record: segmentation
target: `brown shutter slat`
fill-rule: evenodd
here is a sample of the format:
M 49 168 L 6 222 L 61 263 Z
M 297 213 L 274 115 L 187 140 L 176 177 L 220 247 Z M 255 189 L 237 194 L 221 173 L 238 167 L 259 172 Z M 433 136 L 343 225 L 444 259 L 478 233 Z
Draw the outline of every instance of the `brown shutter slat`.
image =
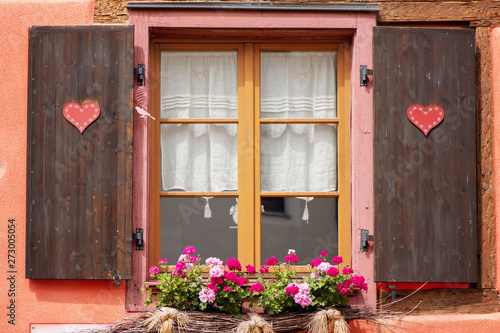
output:
M 133 26 L 92 26 L 88 27 L 34 27 L 30 31 L 28 94 L 27 228 L 27 278 L 52 279 L 113 279 L 115 270 L 121 279 L 131 279 L 132 223 L 132 142 L 133 34 Z M 63 108 L 67 103 L 75 102 L 81 105 L 90 101 L 99 104 L 101 115 L 82 133 L 64 118 Z
M 470 29 L 432 29 L 375 27 L 374 32 L 374 73 L 373 78 L 375 121 L 374 135 L 375 219 L 375 280 L 398 282 L 477 282 L 476 224 L 477 220 L 476 181 L 475 69 L 474 62 L 474 31 Z M 441 106 L 446 114 L 444 120 L 426 136 L 408 120 L 407 109 L 413 104 Z

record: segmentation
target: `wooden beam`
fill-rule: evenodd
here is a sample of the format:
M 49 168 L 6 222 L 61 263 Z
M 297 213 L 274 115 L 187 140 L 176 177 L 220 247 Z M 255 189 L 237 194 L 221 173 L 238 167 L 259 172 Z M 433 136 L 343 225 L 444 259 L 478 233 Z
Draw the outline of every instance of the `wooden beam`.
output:
M 466 1 L 444 2 L 420 2 L 398 1 L 380 1 L 379 4 L 380 11 L 379 16 L 379 22 L 420 22 L 418 21 L 433 22 L 468 21 L 471 26 L 490 26 L 500 24 L 500 2 L 496 1 Z

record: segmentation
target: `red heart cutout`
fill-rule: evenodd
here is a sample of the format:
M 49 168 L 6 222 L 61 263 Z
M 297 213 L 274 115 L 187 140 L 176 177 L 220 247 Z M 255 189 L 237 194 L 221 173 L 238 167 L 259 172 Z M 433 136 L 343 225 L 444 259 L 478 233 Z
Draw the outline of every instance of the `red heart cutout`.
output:
M 436 127 L 439 123 L 443 121 L 444 117 L 444 112 L 442 108 L 436 105 L 432 105 L 425 108 L 422 106 L 417 104 L 409 107 L 407 113 L 409 120 L 427 136 L 427 135 L 432 128 Z
M 63 113 L 65 118 L 72 124 L 82 133 L 91 123 L 95 121 L 100 114 L 100 109 L 96 102 L 87 102 L 81 106 L 76 103 L 72 102 L 65 105 L 63 109 Z

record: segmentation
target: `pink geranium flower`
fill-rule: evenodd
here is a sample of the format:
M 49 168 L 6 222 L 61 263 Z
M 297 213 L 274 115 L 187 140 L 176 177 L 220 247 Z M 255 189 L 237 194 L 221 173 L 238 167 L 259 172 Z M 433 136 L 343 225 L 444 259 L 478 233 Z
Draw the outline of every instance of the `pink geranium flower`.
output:
M 244 277 L 239 277 L 235 282 L 236 285 L 241 286 L 245 286 L 248 282 L 248 280 Z
M 222 289 L 225 291 L 232 292 L 233 291 L 230 287 L 226 286 Z
M 346 275 L 353 274 L 354 272 L 352 268 L 348 267 L 344 267 L 342 271 L 343 274 Z
M 264 288 L 261 283 L 256 283 L 250 286 L 250 293 L 253 294 L 253 292 L 257 292 L 259 293 L 263 291 L 264 289 Z
M 332 259 L 332 264 L 339 264 L 343 262 L 343 260 L 341 256 L 337 256 L 333 258 Z
M 329 254 L 325 251 L 322 251 L 320 254 L 321 257 L 327 257 L 328 255 Z
M 248 265 L 246 267 L 248 273 L 251 274 L 256 273 L 256 270 L 254 266 Z
M 277 258 L 275 257 L 271 257 L 267 259 L 266 264 L 266 265 L 270 266 L 274 266 L 279 262 Z
M 227 266 L 229 270 L 234 270 L 241 271 L 242 269 L 241 263 L 240 263 L 238 259 L 229 258 L 227 261 Z
M 327 274 L 330 276 L 334 277 L 338 275 L 339 274 L 339 270 L 335 267 L 332 267 L 328 269 Z
M 313 259 L 311 263 L 311 267 L 316 267 L 322 263 L 323 263 L 323 260 L 320 258 L 316 258 L 314 259 Z
M 296 254 L 294 253 L 288 255 L 284 258 L 285 262 L 292 263 L 296 263 L 298 262 L 298 258 Z
M 191 255 L 196 253 L 196 251 L 194 247 L 192 246 L 188 246 L 183 250 L 183 254 L 187 255 Z
M 159 260 L 159 264 L 167 264 L 167 259 L 163 258 Z
M 289 284 L 286 289 L 286 294 L 293 296 L 295 296 L 299 291 L 299 289 L 295 283 L 291 283 L 293 284 Z
M 260 273 L 268 273 L 269 271 L 269 266 L 265 265 L 262 265 L 260 269 L 259 270 Z
M 151 275 L 155 275 L 160 273 L 160 269 L 156 266 L 151 266 L 149 270 L 149 274 Z

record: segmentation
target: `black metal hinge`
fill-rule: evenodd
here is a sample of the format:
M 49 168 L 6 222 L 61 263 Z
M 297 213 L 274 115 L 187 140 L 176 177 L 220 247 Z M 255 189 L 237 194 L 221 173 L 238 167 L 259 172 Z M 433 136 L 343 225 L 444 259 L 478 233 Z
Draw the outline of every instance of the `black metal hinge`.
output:
M 134 68 L 134 74 L 137 74 L 137 85 L 142 86 L 144 85 L 145 75 L 145 65 L 143 64 L 138 64 L 138 68 Z
M 362 229 L 361 231 L 360 248 L 360 252 L 367 252 L 368 250 L 368 242 L 370 241 L 374 241 L 374 237 L 373 235 L 369 235 L 369 231 L 365 229 Z
M 135 239 L 136 241 L 136 250 L 143 250 L 144 248 L 144 242 L 143 233 L 143 229 L 139 228 L 137 228 L 135 233 L 132 234 L 132 239 Z
M 373 75 L 373 71 L 372 69 L 368 69 L 366 65 L 360 65 L 360 86 L 367 86 L 368 84 L 368 75 Z

